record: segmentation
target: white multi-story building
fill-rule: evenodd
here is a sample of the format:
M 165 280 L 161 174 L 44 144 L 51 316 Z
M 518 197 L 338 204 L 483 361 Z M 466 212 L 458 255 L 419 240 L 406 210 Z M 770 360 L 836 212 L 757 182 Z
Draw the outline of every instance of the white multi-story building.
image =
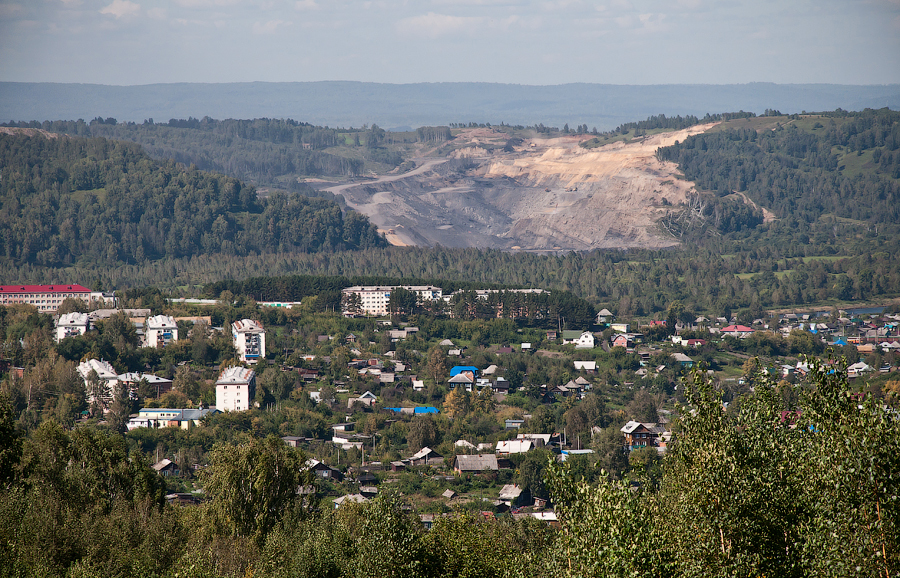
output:
M 90 327 L 90 320 L 88 314 L 75 312 L 60 315 L 56 322 L 56 341 L 59 342 L 68 337 L 82 335 L 86 333 Z
M 163 347 L 174 341 L 178 341 L 178 330 L 177 325 L 173 317 L 164 315 L 155 315 L 147 318 L 145 326 L 145 333 L 148 347 Z
M 400 287 L 417 294 L 418 298 L 423 301 L 441 299 L 443 295 L 441 288 L 432 286 L 353 286 L 342 290 L 343 296 L 357 295 L 359 297 L 360 311 L 363 315 L 383 316 L 388 314 L 388 305 L 392 291 Z M 351 311 L 344 311 L 348 315 Z M 342 301 L 346 303 L 346 298 Z
M 111 294 L 100 292 L 94 292 L 80 285 L 74 284 L 70 285 L 0 285 L 0 305 L 6 305 L 22 303 L 35 305 L 41 313 L 55 313 L 66 298 L 75 298 L 90 302 L 99 302 L 115 305 L 115 297 Z
M 232 330 L 234 346 L 236 349 L 240 360 L 249 363 L 255 363 L 260 359 L 265 357 L 265 331 L 263 327 L 259 322 L 248 319 L 244 319 L 232 323 Z
M 250 369 L 238 366 L 225 368 L 216 383 L 216 409 L 223 411 L 243 411 L 251 408 L 255 391 L 255 373 Z
M 93 403 L 96 399 L 104 408 L 112 401 L 114 390 L 118 383 L 118 374 L 108 361 L 89 359 L 78 365 L 77 370 L 83 379 L 87 390 L 87 399 L 88 403 Z M 90 383 L 89 377 L 92 371 L 96 372 L 99 382 L 96 386 Z

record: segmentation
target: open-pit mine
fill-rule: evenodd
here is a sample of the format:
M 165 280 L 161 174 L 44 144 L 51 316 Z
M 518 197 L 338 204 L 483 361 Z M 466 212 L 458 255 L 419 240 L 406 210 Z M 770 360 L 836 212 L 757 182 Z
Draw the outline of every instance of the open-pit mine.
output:
M 656 149 L 708 129 L 713 125 L 701 125 L 682 130 L 651 135 L 628 142 L 616 142 L 590 150 L 579 146 L 589 135 L 543 139 L 538 136 L 516 140 L 514 146 L 506 146 L 510 135 L 495 129 L 466 129 L 456 136 L 451 147 L 416 158 L 417 168 L 403 174 L 388 175 L 368 181 L 343 184 L 326 189 L 343 196 L 348 206 L 367 215 L 394 245 L 496 248 L 507 250 L 550 252 L 604 248 L 660 248 L 675 245 L 678 241 L 659 229 L 655 223 L 674 205 L 682 204 L 694 184 L 681 179 L 674 164 L 661 162 L 655 158 Z

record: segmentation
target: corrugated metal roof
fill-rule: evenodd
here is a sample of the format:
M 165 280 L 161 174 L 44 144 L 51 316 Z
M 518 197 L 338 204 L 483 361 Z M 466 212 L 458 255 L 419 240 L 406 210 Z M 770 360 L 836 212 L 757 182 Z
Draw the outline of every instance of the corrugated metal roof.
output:
M 456 464 L 458 470 L 465 471 L 472 471 L 479 472 L 485 470 L 499 470 L 496 454 L 480 454 L 478 455 L 456 455 Z
M 72 285 L 0 285 L 0 293 L 36 293 L 59 292 L 69 292 L 90 293 L 89 289 L 80 285 L 74 284 Z

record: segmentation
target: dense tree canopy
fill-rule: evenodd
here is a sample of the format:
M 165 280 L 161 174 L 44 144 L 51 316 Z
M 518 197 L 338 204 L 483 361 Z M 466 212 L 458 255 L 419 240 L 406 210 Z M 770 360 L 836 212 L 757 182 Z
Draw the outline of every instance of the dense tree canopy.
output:
M 141 262 L 168 257 L 187 257 L 198 254 L 246 255 L 255 252 L 306 252 L 379 246 L 385 244 L 365 218 L 352 212 L 345 219 L 338 204 L 324 199 L 276 195 L 266 200 L 258 200 L 254 189 L 232 178 L 203 173 L 174 163 L 153 161 L 136 145 L 96 138 L 66 137 L 46 138 L 40 135 L 0 134 L 0 165 L 2 169 L 0 222 L 4 231 L 0 241 L 0 255 L 13 262 L 58 266 L 84 261 L 95 263 Z

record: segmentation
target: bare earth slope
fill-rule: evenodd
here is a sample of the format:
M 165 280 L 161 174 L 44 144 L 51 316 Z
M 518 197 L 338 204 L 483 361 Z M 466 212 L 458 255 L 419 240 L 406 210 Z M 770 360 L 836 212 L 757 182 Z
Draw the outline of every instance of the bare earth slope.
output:
M 440 245 L 456 247 L 485 247 L 533 251 L 589 250 L 595 248 L 664 247 L 678 244 L 675 240 L 658 232 L 654 223 L 665 213 L 667 204 L 678 205 L 694 184 L 677 179 L 675 164 L 658 162 L 655 157 L 656 149 L 705 130 L 713 125 L 703 125 L 684 130 L 654 135 L 633 143 L 617 143 L 590 150 L 577 146 L 586 136 L 527 140 L 513 152 L 504 152 L 498 147 L 489 153 L 490 145 L 505 144 L 506 135 L 487 129 L 472 129 L 455 138 L 456 148 L 450 159 L 421 159 L 420 167 L 406 174 L 383 177 L 366 183 L 333 186 L 328 190 L 344 196 L 348 205 L 368 215 L 392 243 L 400 245 Z

